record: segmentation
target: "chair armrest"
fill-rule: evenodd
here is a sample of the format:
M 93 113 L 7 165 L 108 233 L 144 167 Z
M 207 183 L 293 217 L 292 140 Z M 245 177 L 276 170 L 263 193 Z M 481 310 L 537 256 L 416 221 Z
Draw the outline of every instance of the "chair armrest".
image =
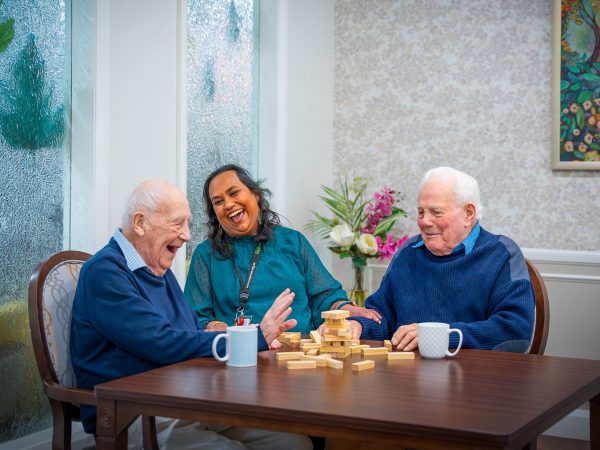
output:
M 92 405 L 96 405 L 96 399 L 94 391 L 85 389 L 75 388 L 70 388 L 53 383 L 51 384 L 44 382 L 44 392 L 49 398 L 61 401 L 75 404 Z

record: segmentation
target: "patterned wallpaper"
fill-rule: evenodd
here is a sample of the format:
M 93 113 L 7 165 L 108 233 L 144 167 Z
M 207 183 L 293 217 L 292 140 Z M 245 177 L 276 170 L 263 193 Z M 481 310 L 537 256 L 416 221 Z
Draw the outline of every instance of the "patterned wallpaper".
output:
M 335 45 L 334 165 L 337 175 L 370 176 L 373 191 L 385 182 L 406 195 L 400 205 L 409 211 L 409 217 L 401 222 L 401 231 L 416 234 L 416 206 L 417 185 L 426 170 L 439 165 L 448 165 L 466 171 L 479 180 L 484 208 L 482 225 L 490 231 L 511 236 L 521 247 L 600 251 L 599 219 L 600 215 L 600 172 L 551 171 L 551 125 L 552 0 L 336 0 Z

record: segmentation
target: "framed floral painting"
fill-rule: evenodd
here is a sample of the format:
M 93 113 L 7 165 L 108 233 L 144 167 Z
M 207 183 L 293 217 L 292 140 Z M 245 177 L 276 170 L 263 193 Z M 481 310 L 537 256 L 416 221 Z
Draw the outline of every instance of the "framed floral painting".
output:
M 559 170 L 600 170 L 600 0 L 554 0 L 553 55 L 553 105 L 552 168 Z

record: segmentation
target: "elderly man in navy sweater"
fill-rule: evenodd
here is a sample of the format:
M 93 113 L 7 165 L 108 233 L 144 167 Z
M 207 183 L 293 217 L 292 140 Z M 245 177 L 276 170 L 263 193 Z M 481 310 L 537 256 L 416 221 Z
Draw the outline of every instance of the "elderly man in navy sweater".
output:
M 522 352 L 528 349 L 533 328 L 534 312 L 534 297 L 524 257 L 516 243 L 505 236 L 491 234 L 479 225 L 482 209 L 477 181 L 466 173 L 447 167 L 439 167 L 426 173 L 421 183 L 418 198 L 418 225 L 421 233 L 407 241 L 394 257 L 377 291 L 367 299 L 365 307 L 378 311 L 382 317 L 381 324 L 353 316 L 353 337 L 378 340 L 389 339 L 398 350 L 409 351 L 418 347 L 417 322 L 443 322 L 463 331 L 463 348 L 491 349 Z M 458 345 L 458 336 L 453 333 L 450 338 L 450 348 Z
M 174 275 L 170 269 L 178 249 L 190 239 L 189 223 L 191 215 L 187 199 L 178 187 L 163 180 L 152 179 L 141 183 L 130 195 L 122 223 L 122 229 L 117 229 L 109 243 L 82 266 L 74 300 L 71 333 L 71 357 L 79 388 L 93 389 L 96 384 L 192 358 L 212 356 L 211 345 L 217 333 L 201 330 L 197 317 L 190 308 Z M 312 448 L 311 441 L 305 436 L 224 425 L 214 426 L 162 418 L 157 418 L 158 437 L 161 448 L 196 449 L 249 449 Z M 271 342 L 282 332 L 296 326 L 296 320 L 288 319 L 294 294 L 286 291 L 277 298 L 260 323 L 258 349 L 267 350 Z M 81 406 L 81 418 L 86 432 L 95 434 L 96 408 L 91 406 Z M 142 445 L 139 420 L 130 429 L 130 449 Z

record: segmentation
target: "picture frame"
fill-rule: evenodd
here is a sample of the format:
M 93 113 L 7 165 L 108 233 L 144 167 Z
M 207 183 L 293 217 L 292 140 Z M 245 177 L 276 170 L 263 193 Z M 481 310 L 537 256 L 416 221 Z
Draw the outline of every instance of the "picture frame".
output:
M 600 4 L 595 9 L 591 0 L 553 0 L 553 21 L 552 104 L 552 170 L 600 170 L 600 38 L 597 43 L 595 36 L 600 35 L 600 28 L 595 21 L 596 17 L 600 22 Z

